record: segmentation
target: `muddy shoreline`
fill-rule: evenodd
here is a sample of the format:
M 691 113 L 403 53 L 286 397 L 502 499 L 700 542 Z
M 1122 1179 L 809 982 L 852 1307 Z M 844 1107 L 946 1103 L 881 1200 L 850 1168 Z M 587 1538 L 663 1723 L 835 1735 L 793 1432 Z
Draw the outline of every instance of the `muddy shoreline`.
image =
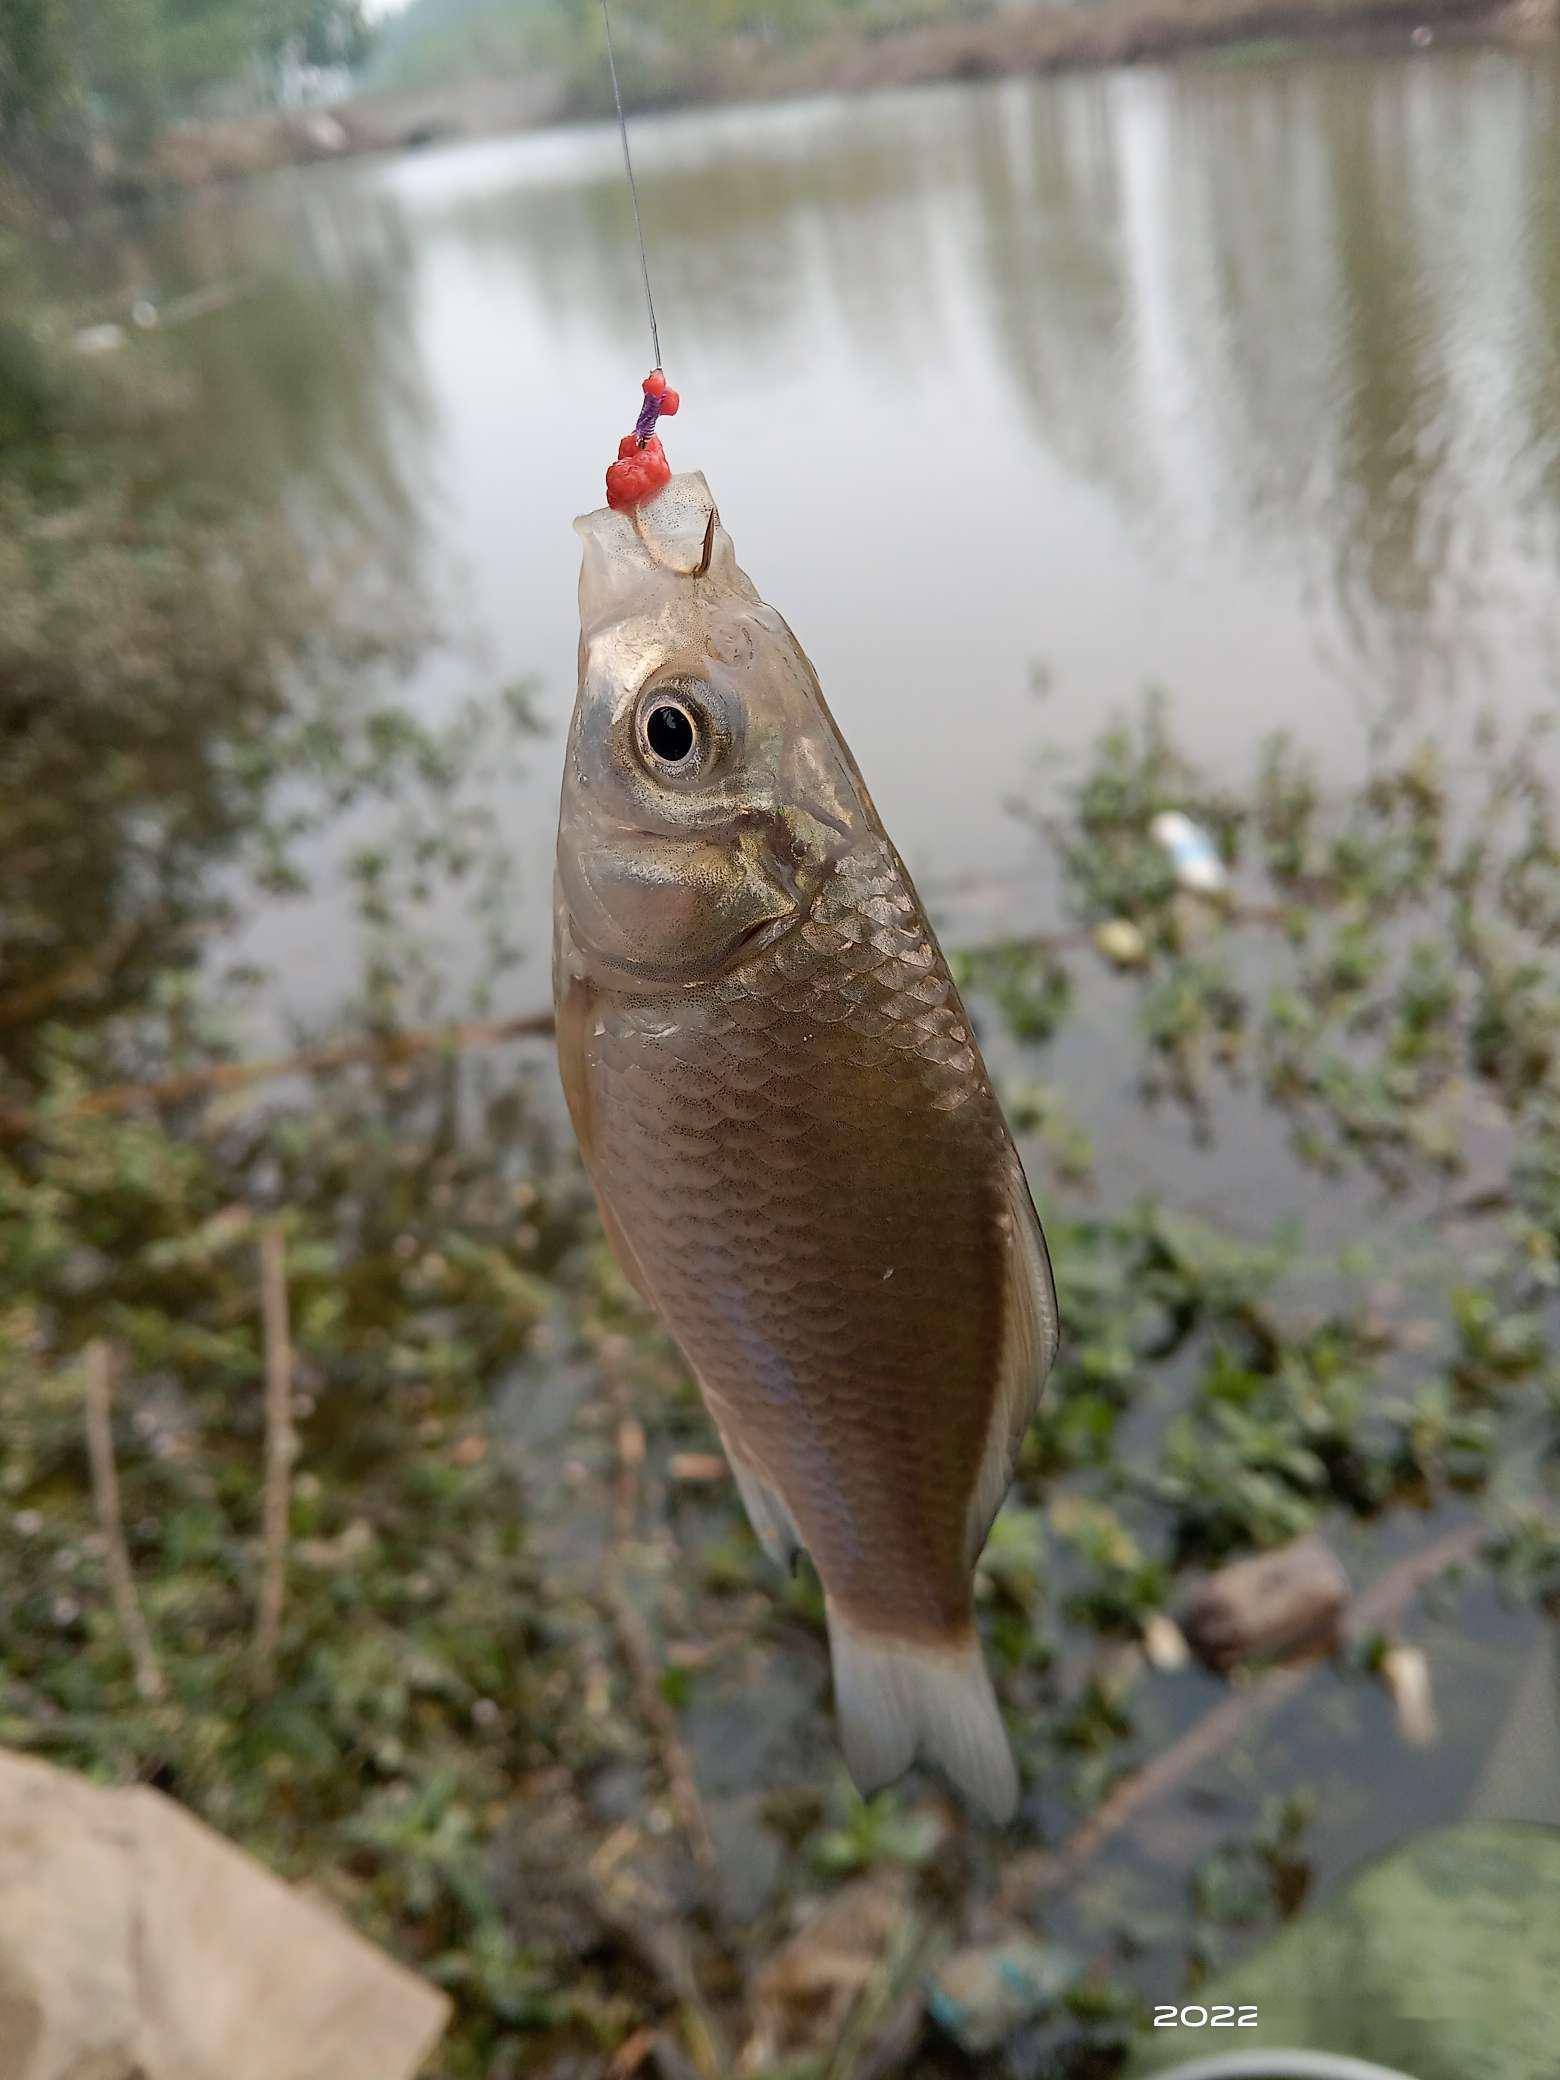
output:
M 1350 50 L 1365 46 L 1394 48 L 1415 41 L 1415 32 L 1538 36 L 1553 32 L 1558 10 L 1516 10 L 1501 0 L 1303 0 L 1101 0 L 1101 5 L 1024 8 L 975 22 L 934 24 L 882 39 L 822 42 L 788 62 L 767 61 L 744 75 L 739 67 L 727 67 L 726 92 L 756 98 L 814 91 L 864 91 L 950 79 L 1005 77 L 1155 61 L 1189 52 L 1273 41 L 1331 45 Z

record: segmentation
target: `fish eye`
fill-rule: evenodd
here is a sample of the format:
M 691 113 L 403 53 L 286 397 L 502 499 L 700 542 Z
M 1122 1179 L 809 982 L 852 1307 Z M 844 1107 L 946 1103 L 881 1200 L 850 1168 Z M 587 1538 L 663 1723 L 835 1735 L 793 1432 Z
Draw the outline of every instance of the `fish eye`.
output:
M 647 707 L 642 724 L 644 741 L 653 759 L 659 764 L 669 767 L 684 767 L 693 759 L 700 743 L 700 728 L 689 708 L 679 702 L 661 695 Z
M 624 749 L 644 780 L 660 791 L 684 795 L 705 785 L 734 748 L 730 717 L 731 704 L 716 686 L 691 672 L 668 671 L 640 688 L 632 711 L 623 718 L 626 738 Z

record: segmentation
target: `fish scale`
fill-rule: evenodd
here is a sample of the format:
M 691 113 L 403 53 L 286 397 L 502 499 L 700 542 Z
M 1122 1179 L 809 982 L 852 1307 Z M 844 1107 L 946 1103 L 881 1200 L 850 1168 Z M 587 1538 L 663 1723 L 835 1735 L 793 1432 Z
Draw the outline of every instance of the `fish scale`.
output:
M 596 1158 L 613 1177 L 612 1207 L 707 1393 L 740 1431 L 745 1458 L 791 1497 L 800 1532 L 836 1599 L 907 1635 L 938 1636 L 969 1617 L 965 1515 L 970 1476 L 990 1419 L 990 1404 L 950 1403 L 938 1390 L 948 1373 L 993 1373 L 1003 1298 L 994 1233 L 1002 1211 L 988 1180 L 1005 1136 L 987 1085 L 969 1080 L 975 1047 L 951 978 L 936 945 L 914 928 L 915 907 L 892 849 L 882 841 L 833 877 L 807 927 L 682 1003 L 669 1030 L 665 1000 L 611 1007 L 598 1040 Z M 921 1508 L 908 1526 L 880 1506 L 876 1468 L 828 1445 L 866 1435 L 873 1455 L 892 1451 L 915 1484 Z M 888 1111 L 896 1122 L 891 1174 L 839 1175 L 834 1154 L 864 1139 L 864 1122 Z

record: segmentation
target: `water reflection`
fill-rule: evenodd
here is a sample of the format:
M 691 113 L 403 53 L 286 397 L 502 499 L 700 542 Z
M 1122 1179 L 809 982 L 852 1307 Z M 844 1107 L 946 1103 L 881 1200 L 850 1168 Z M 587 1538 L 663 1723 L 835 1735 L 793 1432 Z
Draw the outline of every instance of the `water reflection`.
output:
M 342 776 L 321 770 L 325 753 L 371 693 L 418 657 L 428 629 L 422 575 L 427 546 L 415 461 L 428 422 L 390 215 L 378 260 L 355 212 L 349 263 L 330 251 L 330 224 L 312 201 L 281 240 L 231 203 L 70 249 L 37 310 L 37 323 L 60 330 L 59 297 L 91 290 L 103 310 L 154 290 L 166 298 L 203 278 L 232 285 L 235 298 L 161 341 L 130 332 L 106 366 L 61 373 L 62 428 L 5 457 L 7 619 L 0 644 L 0 820 L 7 868 L 0 1033 L 66 1007 L 77 1023 L 143 997 L 149 978 L 190 960 L 227 912 L 237 865 L 245 882 L 277 888 L 287 836 L 298 829 L 306 783 L 342 794 Z
M 1255 76 L 1207 72 L 1032 90 L 1009 96 L 1006 126 L 979 126 L 971 157 L 981 181 L 997 332 L 1030 406 L 1035 437 L 1104 482 L 1138 518 L 1185 535 L 1245 541 L 1298 572 L 1335 658 L 1380 699 L 1403 693 L 1427 670 L 1444 686 L 1491 663 L 1480 618 L 1521 609 L 1517 564 L 1542 585 L 1554 560 L 1553 445 L 1560 386 L 1536 379 L 1531 325 L 1552 335 L 1558 226 L 1546 167 L 1554 149 L 1551 111 L 1516 67 L 1488 58 L 1446 65 L 1285 67 Z
M 1058 687 L 1043 733 L 1079 746 L 1150 678 L 1175 688 L 1193 752 L 1233 771 L 1253 733 L 1288 725 L 1317 746 L 1335 778 L 1355 772 L 1375 731 L 1426 699 L 1524 709 L 1553 696 L 1560 447 L 1560 71 L 1551 60 L 1439 52 L 1422 58 L 1192 67 L 653 118 L 638 126 L 641 185 L 669 357 L 688 406 L 671 443 L 675 462 L 709 469 L 744 559 L 807 643 L 912 867 L 928 877 L 1022 866 L 1026 842 L 997 816 L 1037 734 L 1028 666 L 1044 658 Z M 203 466 L 257 469 L 290 500 L 362 529 L 394 592 L 441 595 L 447 624 L 484 647 L 493 678 L 542 674 L 544 721 L 560 733 L 571 695 L 574 553 L 566 519 L 594 500 L 646 349 L 616 136 L 595 127 L 311 172 L 209 199 L 90 260 L 126 294 L 243 278 L 256 291 L 200 326 Z M 546 889 L 556 760 L 540 750 L 508 817 L 529 888 Z M 425 713 L 442 713 L 471 676 L 434 651 L 414 684 Z M 286 921 L 261 932 L 270 958 L 294 951 Z
M 409 287 L 412 256 L 402 214 L 386 205 L 365 210 L 347 190 L 298 183 L 281 211 L 246 205 L 241 197 L 195 212 L 198 281 L 228 280 L 239 293 L 232 304 L 199 322 L 184 342 L 200 385 L 192 433 L 200 467 L 224 474 L 237 470 L 256 498 L 281 489 L 316 523 L 349 527 L 363 536 L 362 555 L 408 581 L 426 553 L 428 398 Z M 163 226 L 148 270 L 162 285 L 190 280 L 192 251 L 181 226 Z
M 966 136 L 979 199 L 978 288 L 1006 366 L 1022 398 L 1031 434 L 1081 476 L 1105 483 L 1126 510 L 1142 511 L 1161 494 L 1157 473 L 1133 431 L 1134 331 L 1125 214 L 1131 171 L 1106 105 L 1090 87 L 1074 84 L 1052 94 L 1008 89 L 992 112 L 973 104 L 967 111 Z
M 856 337 L 891 351 L 911 332 L 938 319 L 933 205 L 957 170 L 956 133 L 928 157 L 922 123 L 885 123 L 876 107 L 869 122 L 852 122 L 833 110 L 797 118 L 757 143 L 727 115 L 646 122 L 637 156 L 648 163 L 640 182 L 661 300 L 708 349 L 740 352 L 773 364 L 801 348 L 815 354 L 819 330 L 841 321 Z M 624 313 L 638 327 L 638 261 L 625 242 L 625 192 L 614 138 L 594 130 L 563 134 L 555 163 L 528 168 L 514 147 L 491 148 L 450 167 L 451 182 L 426 191 L 418 168 L 400 191 L 427 231 L 460 239 L 488 264 L 507 269 L 555 312 L 606 324 Z
M 1067 479 L 1104 491 L 1118 524 L 1187 559 L 1211 547 L 1294 588 L 1318 668 L 1346 676 L 1367 707 L 1493 672 L 1515 636 L 1550 664 L 1546 589 L 1555 559 L 1560 302 L 1553 66 L 1462 54 L 1451 58 L 1149 73 L 947 90 L 884 101 L 674 119 L 643 126 L 643 186 L 663 304 L 696 332 L 696 354 L 746 393 L 803 359 L 817 377 L 809 410 L 839 425 L 861 401 L 927 382 L 958 403 L 935 420 L 940 464 L 957 480 L 962 412 L 989 356 L 1020 408 L 1023 440 Z M 606 134 L 579 133 L 544 150 L 498 150 L 419 175 L 399 191 L 419 239 L 458 240 L 577 330 L 633 360 L 637 318 L 620 180 Z

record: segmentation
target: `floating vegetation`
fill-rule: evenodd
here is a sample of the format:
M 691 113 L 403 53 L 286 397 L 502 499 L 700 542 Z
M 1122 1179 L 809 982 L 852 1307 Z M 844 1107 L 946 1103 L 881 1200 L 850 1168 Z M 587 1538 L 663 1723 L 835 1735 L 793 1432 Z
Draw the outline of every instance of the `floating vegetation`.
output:
M 996 2053 L 1013 2073 L 1112 2073 L 1149 1994 L 1161 1999 L 1289 1913 L 1357 1847 L 1360 1825 L 1267 1734 L 1304 1711 L 1314 1754 L 1410 1628 L 1434 1657 L 1473 1649 L 1415 1601 L 1449 1569 L 1490 1628 L 1560 1606 L 1554 1475 L 1560 1270 L 1560 856 L 1543 737 L 1480 738 L 1460 761 L 1416 742 L 1337 799 L 1291 744 L 1261 746 L 1245 787 L 1213 786 L 1177 746 L 1166 700 L 1106 732 L 1081 775 L 1025 815 L 1058 865 L 1059 936 L 966 949 L 960 968 L 976 1012 L 1004 1036 L 1014 1116 L 1044 1205 L 1068 1337 L 979 1573 L 979 1612 L 1029 1788 L 1018 1829 L 999 1841 L 968 1828 L 921 1782 L 863 1805 L 835 1760 L 817 1582 L 777 1583 L 749 1534 L 690 1383 L 608 1263 L 536 1049 L 502 1036 L 536 1006 L 516 981 L 517 907 L 487 783 L 527 746 L 524 695 L 485 698 L 433 733 L 397 708 L 384 645 L 300 673 L 291 577 L 263 641 L 228 577 L 182 530 L 238 525 L 219 503 L 167 522 L 151 571 L 126 553 L 96 501 L 148 497 L 138 445 L 106 436 L 94 396 L 56 404 L 3 493 L 23 525 L 0 620 L 7 965 L 0 1007 L 0 1506 L 0 1739 L 105 1778 L 153 1780 L 452 1990 L 458 2017 L 433 2069 L 444 2080 L 728 2071 L 744 2042 L 755 2073 L 938 2072 L 986 2027 L 968 2003 L 1005 1960 L 1066 1957 L 1005 2014 Z M 277 1077 L 232 1080 L 240 983 L 223 966 L 236 862 L 274 891 L 294 887 L 312 836 L 351 817 L 352 932 L 338 1027 Z M 1208 1571 L 1310 1533 L 1343 1558 L 1355 1597 L 1334 1671 L 1247 1662 L 1238 1687 L 1189 1665 L 1174 1621 Z M 116 732 L 152 680 L 100 618 L 65 645 L 44 633 L 69 604 L 51 530 L 90 536 L 106 615 L 134 610 L 183 661 L 109 764 L 72 753 L 73 730 Z M 273 1651 L 254 1644 L 269 1563 L 263 1252 L 280 1253 L 292 1349 L 286 1404 L 297 1435 Z M 149 1685 L 126 1631 L 89 1450 L 87 1371 L 106 1347 L 116 1358 L 110 1429 L 123 1546 L 159 1679 Z M 1212 900 L 1185 887 L 1152 824 L 1171 810 L 1206 832 L 1228 883 Z M 485 954 L 477 1000 L 459 994 L 430 924 L 452 893 L 469 904 Z M 1260 1219 L 1222 1204 L 1228 1139 L 1266 1126 Z M 120 460 L 117 490 L 72 488 L 57 422 Z M 1193 1131 L 1125 1185 L 1120 1160 L 1146 1122 Z M 1074 1076 L 1067 1048 L 1113 1034 L 1112 1085 Z M 1130 923 L 1132 960 L 1096 951 L 1095 927 Z

